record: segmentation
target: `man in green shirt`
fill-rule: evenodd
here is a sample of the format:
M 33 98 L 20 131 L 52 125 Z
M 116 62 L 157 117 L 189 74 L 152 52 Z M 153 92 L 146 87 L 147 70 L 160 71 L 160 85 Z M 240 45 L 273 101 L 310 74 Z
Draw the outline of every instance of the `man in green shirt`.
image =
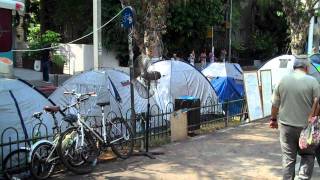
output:
M 311 111 L 314 98 L 319 96 L 320 94 L 319 84 L 315 78 L 306 74 L 308 73 L 309 63 L 306 56 L 296 56 L 294 63 L 294 71 L 283 77 L 277 86 L 273 94 L 272 101 L 272 110 L 270 122 L 270 128 L 278 128 L 278 123 L 279 120 L 280 142 L 282 153 L 283 175 L 283 179 L 295 179 L 295 167 L 297 152 L 301 157 L 300 167 L 298 177 L 300 179 L 311 179 L 314 163 L 314 152 L 311 150 L 301 150 L 298 144 L 301 131 L 308 123 L 308 116 Z M 277 120 L 277 114 L 278 116 L 278 121 Z

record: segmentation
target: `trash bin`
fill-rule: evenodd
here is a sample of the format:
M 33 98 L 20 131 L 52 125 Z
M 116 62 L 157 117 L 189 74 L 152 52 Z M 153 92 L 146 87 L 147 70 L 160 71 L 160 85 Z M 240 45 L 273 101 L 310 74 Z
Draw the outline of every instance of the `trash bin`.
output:
M 175 111 L 186 108 L 197 108 L 187 112 L 187 117 L 188 131 L 193 131 L 199 129 L 200 129 L 200 100 L 201 99 L 190 96 L 182 96 L 176 99 L 175 100 Z

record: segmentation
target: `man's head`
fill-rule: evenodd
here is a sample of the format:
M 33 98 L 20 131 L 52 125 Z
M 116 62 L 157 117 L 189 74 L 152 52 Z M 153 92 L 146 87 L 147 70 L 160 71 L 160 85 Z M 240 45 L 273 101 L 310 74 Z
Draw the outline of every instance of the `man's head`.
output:
M 307 73 L 309 68 L 310 62 L 309 64 L 308 57 L 307 55 L 295 55 L 295 58 L 293 68 L 294 70 L 299 69 L 305 71 Z

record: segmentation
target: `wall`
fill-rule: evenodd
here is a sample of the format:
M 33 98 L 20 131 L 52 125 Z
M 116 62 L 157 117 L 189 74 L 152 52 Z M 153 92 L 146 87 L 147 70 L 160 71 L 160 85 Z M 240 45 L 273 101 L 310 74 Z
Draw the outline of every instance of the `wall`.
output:
M 64 74 L 71 74 L 71 75 L 79 73 L 83 71 L 85 71 L 93 69 L 93 45 L 83 44 L 64 44 L 60 49 L 60 53 L 65 55 L 67 57 L 67 61 L 64 68 Z M 120 67 L 119 65 L 119 61 L 115 58 L 117 54 L 113 51 L 108 51 L 105 49 L 103 49 L 101 62 L 99 62 L 99 67 L 109 67 L 119 69 L 128 73 L 129 69 L 125 67 Z

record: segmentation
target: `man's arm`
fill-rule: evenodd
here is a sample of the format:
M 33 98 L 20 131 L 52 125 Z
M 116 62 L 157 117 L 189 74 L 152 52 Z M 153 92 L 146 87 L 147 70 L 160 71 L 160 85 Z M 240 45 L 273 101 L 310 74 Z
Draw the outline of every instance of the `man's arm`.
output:
M 275 88 L 275 89 L 273 93 L 272 99 L 271 116 L 269 123 L 269 127 L 272 128 L 276 128 L 277 130 L 278 126 L 277 117 L 278 114 L 281 101 L 280 100 L 279 85 Z
M 273 105 L 272 104 L 271 113 L 271 119 L 277 119 L 278 111 L 279 113 L 279 108 Z
M 319 114 L 320 110 L 319 103 L 319 99 L 316 97 L 315 96 L 313 103 L 311 111 L 309 114 L 308 119 L 310 122 L 312 119 L 312 117 L 320 115 Z

